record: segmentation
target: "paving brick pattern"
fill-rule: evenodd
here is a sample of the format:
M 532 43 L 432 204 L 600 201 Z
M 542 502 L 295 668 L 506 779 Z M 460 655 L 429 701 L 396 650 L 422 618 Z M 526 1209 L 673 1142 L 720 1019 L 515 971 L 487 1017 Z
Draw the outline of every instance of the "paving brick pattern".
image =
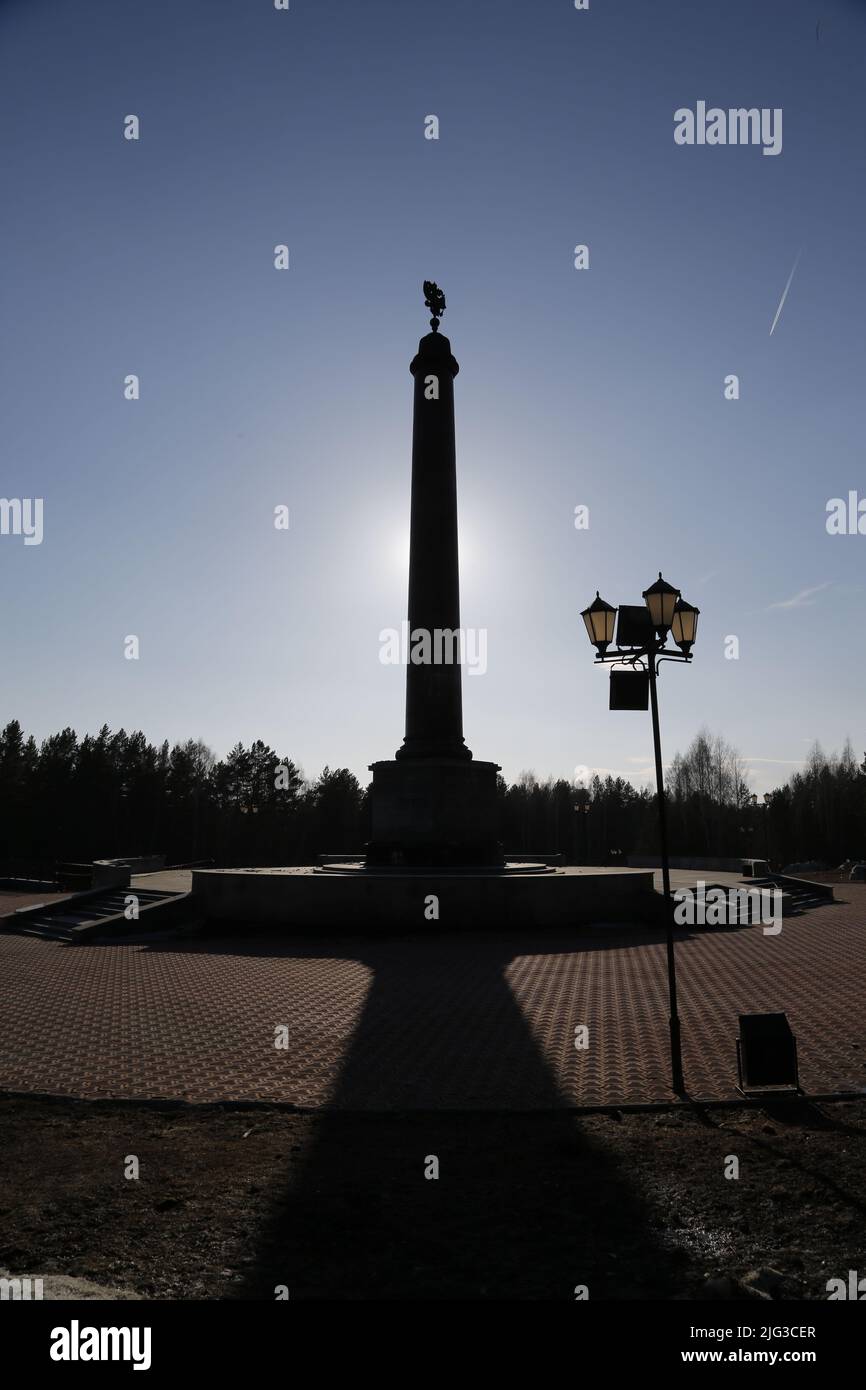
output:
M 426 1108 L 521 1109 L 670 1098 L 664 941 L 642 929 L 600 927 L 564 935 L 472 935 L 390 939 L 249 937 L 206 941 L 70 947 L 21 937 L 0 935 L 0 1089 L 67 1096 L 280 1101 L 313 1108 L 374 1109 Z M 677 952 L 686 1078 L 692 1095 L 719 1098 L 734 1096 L 736 1013 L 785 1009 L 799 1040 L 802 1084 L 810 1090 L 866 1089 L 866 901 L 859 894 L 786 920 L 780 936 L 766 937 L 759 927 L 679 934 Z M 275 1026 L 289 1026 L 289 1050 L 274 1048 Z M 574 1049 L 575 1027 L 589 1027 L 589 1049 Z

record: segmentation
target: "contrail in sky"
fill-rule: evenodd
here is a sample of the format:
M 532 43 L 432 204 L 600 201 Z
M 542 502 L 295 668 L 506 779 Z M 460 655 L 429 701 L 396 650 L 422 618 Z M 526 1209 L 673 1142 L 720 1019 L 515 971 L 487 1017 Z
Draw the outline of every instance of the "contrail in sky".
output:
M 782 311 L 787 296 L 802 252 L 802 248 L 798 252 L 780 301 L 770 330 L 770 336 L 772 336 Z

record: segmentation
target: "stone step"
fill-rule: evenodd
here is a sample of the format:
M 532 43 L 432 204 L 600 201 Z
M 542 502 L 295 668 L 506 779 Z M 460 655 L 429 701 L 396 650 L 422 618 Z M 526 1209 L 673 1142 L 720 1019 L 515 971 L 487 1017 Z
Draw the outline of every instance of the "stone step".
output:
M 117 932 L 122 940 L 127 926 L 129 935 L 139 932 L 143 921 L 159 931 L 162 915 L 159 910 L 161 904 L 169 905 L 187 895 L 153 889 L 137 890 L 110 889 L 81 903 L 66 898 L 55 905 L 39 905 L 42 909 L 37 915 L 29 916 L 26 911 L 19 917 L 16 913 L 7 923 L 6 928 L 19 934 L 72 943 L 80 943 L 99 937 L 104 922 L 107 931 Z M 126 920 L 124 916 L 129 895 L 136 898 L 143 917 Z

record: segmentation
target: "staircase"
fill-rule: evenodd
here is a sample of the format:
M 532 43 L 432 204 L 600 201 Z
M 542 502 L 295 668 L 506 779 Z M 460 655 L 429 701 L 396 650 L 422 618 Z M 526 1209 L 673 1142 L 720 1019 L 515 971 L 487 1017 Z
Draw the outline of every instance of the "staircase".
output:
M 748 881 L 750 886 L 781 889 L 783 893 L 783 916 L 793 916 L 806 912 L 835 900 L 833 885 L 813 882 L 793 876 L 776 873 L 763 878 Z
M 142 935 L 165 930 L 179 925 L 190 916 L 189 907 L 190 893 L 176 893 L 150 888 L 122 887 L 84 891 L 50 904 L 36 904 L 0 918 L 0 930 L 72 944 L 94 941 L 122 941 L 126 939 L 140 939 Z M 125 915 L 130 897 L 137 899 L 138 919 L 130 919 Z

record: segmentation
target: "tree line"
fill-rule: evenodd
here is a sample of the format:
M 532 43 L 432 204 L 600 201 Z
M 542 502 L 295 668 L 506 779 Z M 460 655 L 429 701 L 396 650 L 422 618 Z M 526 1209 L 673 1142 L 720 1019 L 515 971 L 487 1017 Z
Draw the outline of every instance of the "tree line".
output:
M 222 866 L 310 863 L 321 853 L 360 853 L 370 836 L 369 794 L 347 768 L 326 769 L 309 781 L 296 764 L 258 739 L 246 749 L 240 742 L 221 760 L 200 740 L 154 745 L 140 732 L 102 730 L 81 738 L 69 727 L 37 744 L 14 719 L 0 732 L 0 875 L 51 876 L 57 863 L 163 852 L 172 865 L 209 859 Z M 671 855 L 769 857 L 777 867 L 791 861 L 818 860 L 831 864 L 866 857 L 866 755 L 859 765 L 849 742 L 840 754 L 825 754 L 816 744 L 802 768 L 764 801 L 753 797 L 741 758 L 722 737 L 701 730 L 685 753 L 676 755 L 666 773 Z M 658 819 L 655 793 L 618 776 L 596 774 L 584 785 L 525 772 L 511 786 L 499 778 L 503 845 L 509 854 L 558 853 L 571 863 L 616 864 L 632 854 L 658 853 Z

